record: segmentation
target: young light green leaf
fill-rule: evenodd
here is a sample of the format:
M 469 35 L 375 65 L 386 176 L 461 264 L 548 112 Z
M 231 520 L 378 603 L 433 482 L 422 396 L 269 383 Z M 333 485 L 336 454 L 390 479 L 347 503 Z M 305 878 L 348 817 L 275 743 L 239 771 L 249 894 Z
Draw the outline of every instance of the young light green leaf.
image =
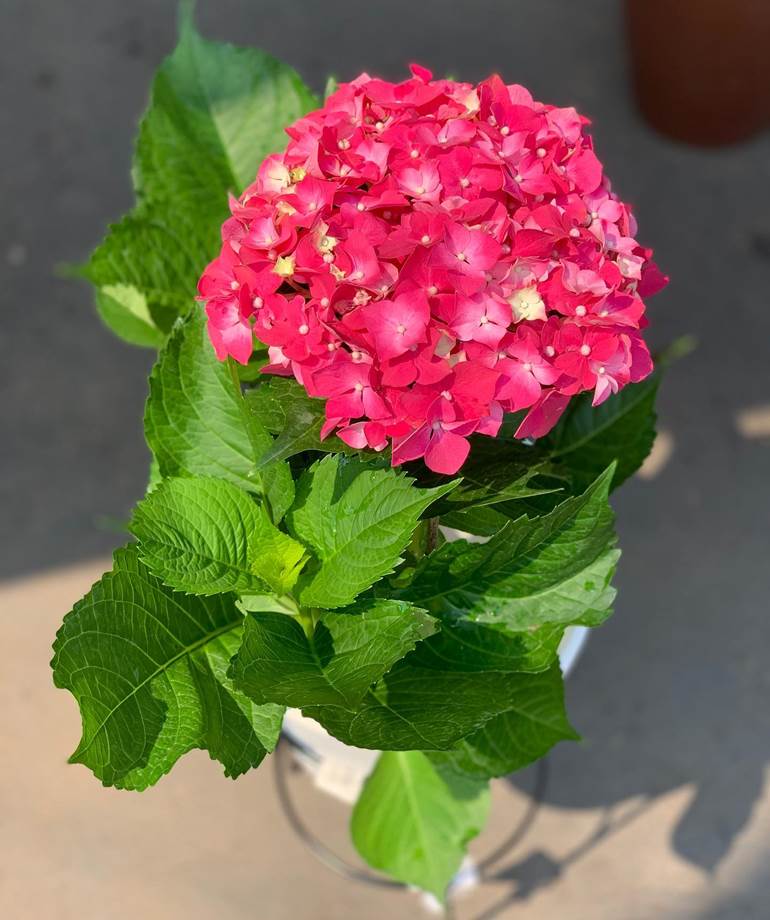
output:
M 149 311 L 146 296 L 131 284 L 105 285 L 96 294 L 97 309 L 103 321 L 122 339 L 132 344 L 156 348 L 163 344 L 166 333 L 157 323 Z
M 581 495 L 567 499 L 548 514 L 534 519 L 523 517 L 510 522 L 486 544 L 446 543 L 418 565 L 414 581 L 403 593 L 408 593 L 409 599 L 435 614 L 454 613 L 478 622 L 494 623 L 510 630 L 524 630 L 550 623 L 564 625 L 577 621 L 589 611 L 598 612 L 605 603 L 605 616 L 609 615 L 611 596 L 607 589 L 618 559 L 613 528 L 613 516 L 607 497 L 613 471 L 610 467 Z
M 307 558 L 304 547 L 272 524 L 265 510 L 246 493 L 224 480 L 205 478 L 173 478 L 165 480 L 136 507 L 130 529 L 140 542 L 139 552 L 143 562 L 166 584 L 183 592 L 204 595 L 232 592 L 242 594 L 264 591 L 267 586 L 280 595 L 289 592 L 294 585 Z
M 474 780 L 440 773 L 422 752 L 386 752 L 381 755 L 373 772 L 367 780 L 352 814 L 351 829 L 354 843 L 362 857 L 373 867 L 404 883 L 417 886 L 443 900 L 447 886 L 461 864 L 467 843 L 480 832 L 486 821 L 490 804 L 488 784 Z
M 70 761 L 88 766 L 103 783 L 129 789 L 144 789 L 169 771 L 179 757 L 193 748 L 204 748 L 223 763 L 227 775 L 234 777 L 259 764 L 277 742 L 283 710 L 277 706 L 260 707 L 234 689 L 225 675 L 229 661 L 239 646 L 243 622 L 232 595 L 198 598 L 173 593 L 141 563 L 135 545 L 116 552 L 113 567 L 67 615 L 55 641 L 53 664 L 55 686 L 70 690 L 80 706 L 84 735 Z
M 286 144 L 284 128 L 318 103 L 293 70 L 258 50 L 205 41 L 196 32 L 189 17 L 184 22 L 178 47 L 159 69 L 152 88 L 150 105 L 141 123 L 135 154 L 133 174 L 138 201 L 136 209 L 113 227 L 81 273 L 99 288 L 129 285 L 145 299 L 150 314 L 164 313 L 166 321 L 158 326 L 167 333 L 175 315 L 183 315 L 194 295 L 199 273 L 220 247 L 220 225 L 228 215 L 228 192 L 239 193 L 255 177 L 260 161 Z M 127 329 L 125 315 L 102 305 L 103 318 L 119 334 L 141 345 L 156 343 Z
M 257 419 L 245 413 L 226 363 L 218 361 L 208 338 L 203 311 L 195 307 L 188 317 L 177 325 L 161 353 L 150 377 L 150 391 L 145 412 L 145 435 L 163 476 L 209 476 L 226 480 L 246 490 L 263 494 L 268 498 L 273 519 L 278 521 L 293 500 L 294 486 L 288 466 L 278 463 L 259 474 L 254 473 L 255 454 L 268 450 L 273 440 Z
M 591 406 L 590 395 L 577 397 L 571 403 L 561 421 L 549 436 L 538 445 L 549 453 L 555 463 L 572 482 L 574 491 L 582 491 L 615 460 L 616 466 L 611 488 L 616 488 L 639 468 L 651 450 L 655 435 L 655 400 L 660 380 L 659 374 L 655 373 L 639 383 L 627 386 L 598 406 Z
M 334 75 L 328 75 L 324 91 L 324 100 L 328 99 L 332 95 L 338 90 L 339 86 L 338 78 Z
M 420 610 L 403 602 L 384 600 L 365 600 L 338 612 L 325 612 L 320 615 L 309 638 L 297 620 L 282 613 L 258 613 L 247 615 L 242 646 L 234 660 L 230 673 L 236 686 L 257 703 L 272 702 L 294 707 L 316 704 L 339 705 L 352 708 L 357 706 L 369 688 L 419 641 L 434 632 L 437 624 Z
M 580 738 L 569 723 L 564 707 L 564 689 L 559 663 L 554 663 L 548 670 L 534 674 L 518 674 L 511 677 L 519 689 L 515 702 L 510 709 L 487 722 L 482 728 L 460 741 L 455 749 L 441 752 L 431 752 L 428 756 L 434 764 L 471 776 L 486 779 L 511 773 L 542 757 L 559 741 Z
M 304 473 L 298 484 L 296 501 L 287 518 L 290 531 L 314 552 L 316 556 L 299 580 L 299 599 L 303 605 L 331 608 L 349 605 L 358 594 L 389 573 L 402 561 L 400 554 L 407 545 L 422 513 L 434 502 L 457 486 L 456 480 L 432 489 L 416 489 L 413 480 L 390 469 L 373 469 L 362 461 L 332 455 L 324 458 Z
M 201 270 L 216 253 L 216 229 L 212 226 L 206 235 L 203 231 L 204 226 L 193 221 L 189 226 L 181 215 L 174 215 L 171 204 L 165 211 L 142 204 L 109 228 L 108 236 L 93 253 L 89 263 L 78 272 L 100 291 L 128 287 L 144 298 L 147 309 L 165 339 L 176 317 L 183 315 L 189 310 Z M 119 336 L 123 333 L 123 324 L 113 321 L 113 313 L 102 312 L 102 317 Z

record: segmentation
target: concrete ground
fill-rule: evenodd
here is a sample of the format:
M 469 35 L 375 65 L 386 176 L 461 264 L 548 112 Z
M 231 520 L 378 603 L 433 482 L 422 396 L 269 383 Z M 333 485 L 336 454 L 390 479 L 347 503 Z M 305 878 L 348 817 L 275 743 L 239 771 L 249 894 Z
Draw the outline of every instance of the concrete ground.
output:
M 495 69 L 550 101 L 575 104 L 594 118 L 598 150 L 622 195 L 635 203 L 642 233 L 674 281 L 651 306 L 652 340 L 659 344 L 691 332 L 700 347 L 670 372 L 659 402 L 662 437 L 649 475 L 629 483 L 615 500 L 623 549 L 616 614 L 592 639 L 568 690 L 571 714 L 585 741 L 555 750 L 544 804 L 524 839 L 492 867 L 495 878 L 457 903 L 461 920 L 523 917 L 574 920 L 764 920 L 768 915 L 770 699 L 767 537 L 770 441 L 770 138 L 715 153 L 694 151 L 656 137 L 638 120 L 628 93 L 618 0 L 521 0 L 336 2 L 200 0 L 199 20 L 206 34 L 259 45 L 290 61 L 317 88 L 330 70 L 346 79 L 364 68 L 396 78 L 410 59 L 473 80 Z M 233 918 L 312 920 L 422 915 L 415 896 L 340 883 L 294 840 L 276 804 L 269 765 L 232 784 L 205 755 L 191 755 L 154 789 L 140 796 L 102 789 L 84 769 L 64 765 L 79 733 L 74 702 L 49 684 L 49 645 L 62 615 L 102 570 L 129 508 L 142 492 L 147 458 L 139 427 L 151 354 L 124 346 L 99 326 L 85 288 L 55 277 L 57 264 L 78 260 L 131 202 L 128 174 L 131 140 L 152 71 L 173 43 L 175 3 L 158 0 L 4 0 L 0 6 L 0 286 L 4 323 L 0 337 L 0 620 L 3 654 L 0 688 L 0 916 L 14 919 Z M 528 806 L 533 774 L 496 783 L 494 817 L 476 850 L 490 853 Z M 297 777 L 297 796 L 310 822 L 343 846 L 346 811 Z

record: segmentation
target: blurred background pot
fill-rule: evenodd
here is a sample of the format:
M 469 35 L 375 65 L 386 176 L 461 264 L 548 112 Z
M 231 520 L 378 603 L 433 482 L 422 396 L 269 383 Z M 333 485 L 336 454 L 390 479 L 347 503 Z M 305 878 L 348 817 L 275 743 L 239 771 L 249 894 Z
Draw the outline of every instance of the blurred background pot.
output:
M 673 138 L 700 145 L 728 144 L 745 139 L 770 125 L 770 0 L 626 0 L 626 19 L 635 91 L 643 115 L 659 131 Z

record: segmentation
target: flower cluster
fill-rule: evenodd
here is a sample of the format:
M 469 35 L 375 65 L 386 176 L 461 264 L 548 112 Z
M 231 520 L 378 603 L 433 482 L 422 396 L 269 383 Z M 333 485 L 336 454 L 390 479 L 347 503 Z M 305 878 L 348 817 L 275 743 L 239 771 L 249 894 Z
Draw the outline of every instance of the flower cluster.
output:
M 255 338 L 268 346 L 270 372 L 294 376 L 312 396 L 326 399 L 324 436 L 333 431 L 352 447 L 382 449 L 391 443 L 393 465 L 423 456 L 430 469 L 451 475 L 468 455 L 470 434 L 496 435 L 504 413 L 529 409 L 515 436 L 541 437 L 555 424 L 573 394 L 593 389 L 595 404 L 651 372 L 652 364 L 640 331 L 645 326 L 643 298 L 661 288 L 666 281 L 634 238 L 635 223 L 628 207 L 613 194 L 585 129 L 588 122 L 573 109 L 540 104 L 520 85 L 507 86 L 495 75 L 477 86 L 433 78 L 429 71 L 413 65 L 411 78 L 398 85 L 364 75 L 341 87 L 318 109 L 287 129 L 290 141 L 284 153 L 266 158 L 255 181 L 231 206 L 231 216 L 224 225 L 222 253 L 207 268 L 198 287 L 207 309 L 209 333 L 218 357 L 248 362 Z

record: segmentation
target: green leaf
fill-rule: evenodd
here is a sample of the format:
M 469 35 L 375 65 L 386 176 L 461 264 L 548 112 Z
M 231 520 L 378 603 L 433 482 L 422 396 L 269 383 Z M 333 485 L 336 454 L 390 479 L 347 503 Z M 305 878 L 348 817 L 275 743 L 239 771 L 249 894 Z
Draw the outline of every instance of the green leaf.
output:
M 371 690 L 356 708 L 328 705 L 305 706 L 302 712 L 318 721 L 332 734 L 346 743 L 365 748 L 400 750 L 452 748 L 459 740 L 519 703 L 521 683 L 517 682 L 519 674 L 544 671 L 554 664 L 563 629 L 560 625 L 546 625 L 536 629 L 510 633 L 500 626 L 474 623 L 459 614 L 443 613 L 440 631 L 418 643 L 414 651 L 398 662 Z
M 496 626 L 475 624 L 464 619 L 445 616 L 440 631 L 420 642 L 414 651 L 396 664 L 372 689 L 356 709 L 325 706 L 305 706 L 304 713 L 315 718 L 340 740 L 360 747 L 388 749 L 446 749 L 517 703 L 522 687 L 517 677 L 522 673 L 543 671 L 555 663 L 563 628 L 548 625 L 532 631 L 508 633 Z
M 477 622 L 495 623 L 509 630 L 523 630 L 549 623 L 565 625 L 578 621 L 590 611 L 608 614 L 612 595 L 607 589 L 618 559 L 613 528 L 613 516 L 607 497 L 613 471 L 610 467 L 582 495 L 570 498 L 542 517 L 531 519 L 523 517 L 509 523 L 486 544 L 446 543 L 419 564 L 412 584 L 403 591 L 411 601 L 438 615 L 449 613 L 464 615 Z
M 453 528 L 459 531 L 480 536 L 492 536 L 503 528 L 510 518 L 491 505 L 467 508 L 457 511 L 451 511 L 441 515 L 441 522 L 442 526 Z
M 326 704 L 356 707 L 369 688 L 419 641 L 434 632 L 437 624 L 420 610 L 402 602 L 385 600 L 367 600 L 338 612 L 322 612 L 309 637 L 296 619 L 281 613 L 257 613 L 247 616 L 242 647 L 235 659 L 230 673 L 236 686 L 257 703 L 272 702 L 298 707 L 314 704 Z
M 305 451 L 334 452 L 350 454 L 355 452 L 335 436 L 328 437 L 322 442 L 320 438 L 320 431 L 325 419 L 324 401 L 309 397 L 303 387 L 294 380 L 274 376 L 260 385 L 246 392 L 246 399 L 250 409 L 264 427 L 277 436 L 271 447 L 256 460 L 255 468 L 260 469 L 277 461 L 281 461 Z
M 639 468 L 651 449 L 654 441 L 656 416 L 654 407 L 660 376 L 657 372 L 639 383 L 627 386 L 597 407 L 591 406 L 590 393 L 573 399 L 564 416 L 552 433 L 539 444 L 572 482 L 574 491 L 581 492 L 615 460 L 616 466 L 611 488 L 616 488 Z
M 260 474 L 254 474 L 255 453 L 265 452 L 272 444 L 272 437 L 245 409 L 245 405 L 236 391 L 228 366 L 218 360 L 208 339 L 203 311 L 195 307 L 185 321 L 178 324 L 161 352 L 150 377 L 150 391 L 145 412 L 145 435 L 163 476 L 197 476 L 221 478 L 246 490 L 265 494 L 270 503 L 273 519 L 278 521 L 293 500 L 294 486 L 289 469 L 285 464 L 277 464 Z
M 145 295 L 131 285 L 119 284 L 106 286 L 97 292 L 96 299 L 97 309 L 102 319 L 119 337 L 132 344 L 150 347 L 160 347 L 165 337 L 165 333 L 157 324 L 150 313 Z
M 176 594 L 149 572 L 139 559 L 135 545 L 115 552 L 114 566 L 67 615 L 55 641 L 53 665 L 55 686 L 71 690 L 80 707 L 84 735 L 70 761 L 88 766 L 103 783 L 129 789 L 144 789 L 170 770 L 178 758 L 191 749 L 202 748 L 224 764 L 226 774 L 234 777 L 259 764 L 277 742 L 283 710 L 277 706 L 260 707 L 234 689 L 225 674 L 230 659 L 239 646 L 243 621 L 231 594 L 207 599 Z
M 165 338 L 176 317 L 187 312 L 194 296 L 198 279 L 203 269 L 216 253 L 217 245 L 215 227 L 204 235 L 203 226 L 193 221 L 189 223 L 180 215 L 175 215 L 170 203 L 165 211 L 142 205 L 110 227 L 107 237 L 93 253 L 89 262 L 79 273 L 96 287 L 98 304 L 100 290 L 128 287 L 144 298 L 148 311 Z M 115 314 L 100 310 L 102 317 L 115 332 L 123 337 L 123 325 L 112 321 Z
M 173 478 L 165 480 L 136 507 L 130 529 L 140 542 L 139 552 L 143 562 L 170 587 L 193 594 L 208 595 L 228 592 L 253 593 L 269 588 L 279 594 L 286 594 L 293 587 L 307 558 L 303 546 L 276 528 L 269 519 L 265 510 L 244 492 L 224 480 L 196 478 Z
M 220 226 L 228 215 L 228 192 L 239 194 L 254 177 L 263 158 L 286 145 L 285 127 L 318 104 L 293 70 L 259 50 L 206 41 L 198 36 L 189 17 L 184 21 L 178 46 L 160 68 L 153 83 L 149 107 L 141 123 L 135 151 L 133 174 L 138 206 L 110 230 L 82 273 L 98 287 L 131 286 L 145 300 L 150 314 L 163 313 L 166 321 L 158 326 L 166 333 L 174 317 L 187 311 L 201 271 L 216 254 L 220 245 Z M 118 334 L 140 344 L 157 344 L 127 328 L 126 319 L 99 298 L 104 319 Z
M 488 815 L 491 800 L 487 784 L 457 776 L 445 776 L 434 767 L 425 755 L 417 751 L 405 752 L 386 752 L 381 755 L 374 770 L 367 780 L 352 814 L 351 828 L 354 844 L 363 858 L 372 866 L 400 881 L 427 890 L 443 901 L 447 886 L 459 868 L 468 842 L 482 830 Z
M 472 507 L 494 505 L 498 503 L 514 501 L 550 492 L 553 489 L 532 487 L 529 482 L 544 469 L 544 459 L 540 451 L 519 441 L 480 436 L 473 439 L 471 451 L 459 474 L 462 478 L 459 485 L 437 505 L 437 513 L 442 514 Z M 417 475 L 421 485 L 434 485 L 442 481 L 444 477 L 426 470 L 416 463 L 408 468 Z
M 339 89 L 339 82 L 337 77 L 333 75 L 328 75 L 324 91 L 324 100 L 328 99 L 332 95 Z
M 445 614 L 441 617 L 442 629 L 421 645 L 418 653 L 410 657 L 410 662 L 439 671 L 445 670 L 474 673 L 488 671 L 499 671 L 507 673 L 536 672 L 546 670 L 555 660 L 564 629 L 561 625 L 548 624 L 533 629 L 511 632 L 496 624 L 475 623 L 462 615 Z
M 153 455 L 151 455 L 147 485 L 145 491 L 146 495 L 153 491 L 163 480 L 159 468 L 157 460 Z
M 141 124 L 136 153 L 135 176 L 138 193 L 145 198 L 178 202 L 179 209 L 193 215 L 218 214 L 227 204 L 227 192 L 238 193 L 254 180 L 259 165 L 266 156 L 283 148 L 287 142 L 285 127 L 319 104 L 293 69 L 260 50 L 204 40 L 195 29 L 190 16 L 182 24 L 179 44 L 158 71 L 152 89 L 150 105 Z
M 481 729 L 461 740 L 455 749 L 444 752 L 433 752 L 428 755 L 434 764 L 472 776 L 485 779 L 509 774 L 544 756 L 557 742 L 564 740 L 577 740 L 579 737 L 570 724 L 565 711 L 563 681 L 558 663 L 554 663 L 548 670 L 534 674 L 517 674 L 511 678 L 519 688 L 514 707 L 487 722 Z
M 390 572 L 402 561 L 400 554 L 407 545 L 422 513 L 436 500 L 457 486 L 456 480 L 433 489 L 417 489 L 412 479 L 388 469 L 373 469 L 361 461 L 332 455 L 319 461 L 303 474 L 298 484 L 296 501 L 287 518 L 290 531 L 315 553 L 316 559 L 309 564 L 299 581 L 299 599 L 303 605 L 331 608 L 349 605 L 359 593 Z

